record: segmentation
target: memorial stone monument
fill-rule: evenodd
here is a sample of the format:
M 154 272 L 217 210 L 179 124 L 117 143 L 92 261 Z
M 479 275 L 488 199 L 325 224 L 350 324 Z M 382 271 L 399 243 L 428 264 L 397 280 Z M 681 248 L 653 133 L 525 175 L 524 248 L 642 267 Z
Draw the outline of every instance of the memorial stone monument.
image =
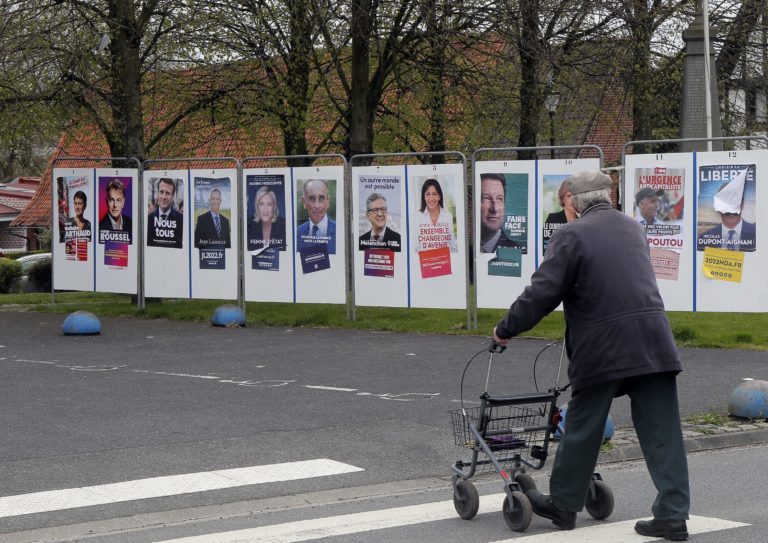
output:
M 700 9 L 691 24 L 683 33 L 683 39 L 685 43 L 685 53 L 683 69 L 683 82 L 681 112 L 680 138 L 702 138 L 707 136 L 706 124 L 705 73 L 704 19 Z M 710 33 L 710 75 L 712 137 L 718 137 L 722 136 L 717 85 L 717 74 L 716 63 L 711 45 L 712 37 Z M 707 142 L 681 143 L 680 152 L 701 151 L 707 151 Z M 712 143 L 712 151 L 723 150 L 722 142 L 716 141 Z

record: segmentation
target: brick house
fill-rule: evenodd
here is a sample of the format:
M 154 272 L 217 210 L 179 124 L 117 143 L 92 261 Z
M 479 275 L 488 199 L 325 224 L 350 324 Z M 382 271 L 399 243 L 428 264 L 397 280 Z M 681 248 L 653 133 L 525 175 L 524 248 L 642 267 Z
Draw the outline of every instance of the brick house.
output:
M 0 183 L 0 253 L 6 253 L 38 249 L 38 240 L 35 231 L 11 226 L 11 224 L 31 203 L 41 183 L 41 177 L 19 177 L 8 183 Z

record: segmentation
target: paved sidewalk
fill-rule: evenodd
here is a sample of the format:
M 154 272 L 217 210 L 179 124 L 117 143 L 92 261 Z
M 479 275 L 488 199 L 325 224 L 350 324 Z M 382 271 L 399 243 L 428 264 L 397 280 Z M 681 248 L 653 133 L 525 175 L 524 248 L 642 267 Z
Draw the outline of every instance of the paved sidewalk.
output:
M 720 424 L 703 423 L 687 421 L 682 421 L 683 432 L 686 449 L 689 453 L 698 451 L 768 443 L 768 421 L 764 420 L 758 421 L 743 419 L 732 418 Z M 603 463 L 643 459 L 638 439 L 633 427 L 617 428 L 612 439 L 603 446 L 599 461 Z

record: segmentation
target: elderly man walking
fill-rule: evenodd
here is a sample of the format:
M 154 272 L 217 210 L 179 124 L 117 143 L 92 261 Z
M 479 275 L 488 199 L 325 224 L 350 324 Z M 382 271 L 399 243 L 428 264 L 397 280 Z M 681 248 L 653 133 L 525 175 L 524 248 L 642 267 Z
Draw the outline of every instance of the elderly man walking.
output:
M 568 373 L 573 392 L 568 407 L 567 427 L 557 451 L 550 480 L 550 496 L 534 490 L 527 492 L 535 513 L 552 521 L 560 529 L 574 529 L 577 513 L 583 509 L 597 460 L 605 423 L 614 397 L 628 395 L 631 402 L 632 418 L 657 495 L 651 509 L 654 519 L 636 522 L 635 531 L 642 535 L 675 541 L 688 540 L 687 524 L 690 500 L 687 462 L 679 417 L 676 378 L 682 367 L 651 264 L 644 228 L 636 221 L 612 208 L 609 195 L 610 177 L 600 172 L 583 172 L 568 178 L 568 189 L 579 218 L 557 230 L 551 238 L 543 261 L 526 288 L 494 330 L 494 339 L 503 346 L 512 337 L 531 328 L 563 302 L 566 323 L 566 346 L 570 362 Z

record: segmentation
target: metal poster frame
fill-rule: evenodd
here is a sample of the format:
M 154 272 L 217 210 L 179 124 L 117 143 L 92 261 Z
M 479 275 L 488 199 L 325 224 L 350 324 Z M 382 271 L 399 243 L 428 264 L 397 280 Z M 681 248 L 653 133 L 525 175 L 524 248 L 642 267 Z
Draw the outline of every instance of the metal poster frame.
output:
M 242 159 L 240 173 L 243 195 L 245 190 L 243 175 L 243 170 L 247 169 L 246 164 L 250 162 L 263 161 L 277 161 L 282 160 L 286 162 L 286 167 L 290 168 L 302 166 L 291 166 L 289 161 L 297 159 L 308 159 L 312 164 L 318 159 L 340 159 L 344 172 L 344 203 L 347 210 L 345 221 L 345 228 L 347 233 L 346 256 L 348 262 L 344 269 L 346 297 L 345 306 L 346 320 L 350 320 L 350 305 L 354 295 L 352 288 L 352 280 L 349 266 L 350 256 L 350 220 L 349 215 L 351 192 L 350 173 L 349 164 L 345 156 L 338 153 L 326 153 L 328 154 L 284 155 L 275 155 L 246 157 Z M 241 260 L 240 279 L 241 297 L 243 301 L 241 306 L 245 312 L 245 279 L 244 256 Z M 240 227 L 242 229 L 242 219 Z
M 604 153 L 601 147 L 590 144 L 588 145 L 565 145 L 551 146 L 517 147 L 481 148 L 475 150 L 472 154 L 471 160 L 472 168 L 472 177 L 471 190 L 474 190 L 475 165 L 478 160 L 479 155 L 485 153 L 508 153 L 524 151 L 533 151 L 537 153 L 540 151 L 553 151 L 578 150 L 592 149 L 597 151 L 600 168 L 604 167 Z M 475 287 L 473 300 L 474 320 L 474 329 L 478 329 L 477 306 L 477 290 Z M 477 280 L 477 259 L 473 256 L 473 276 L 475 283 Z M 534 160 L 537 164 L 539 160 L 554 160 L 551 156 L 540 158 L 526 159 L 527 160 Z M 538 184 L 538 164 L 535 168 L 536 173 L 534 182 Z M 473 193 L 473 206 L 475 201 Z
M 143 196 L 144 186 L 143 172 L 152 171 L 148 166 L 152 164 L 173 163 L 187 163 L 187 170 L 190 170 L 190 163 L 197 162 L 234 162 L 237 175 L 236 184 L 240 187 L 242 175 L 242 165 L 239 159 L 232 157 L 206 157 L 202 158 L 178 158 L 156 159 L 149 159 L 144 161 L 140 187 Z M 237 268 L 238 280 L 238 306 L 244 309 L 244 302 L 242 294 L 242 270 L 243 262 L 242 251 L 238 251 L 238 264 Z M 142 268 L 140 276 L 141 294 L 139 302 L 139 308 L 143 309 L 145 306 L 144 291 L 144 273 Z M 240 199 L 238 197 L 238 216 L 242 218 L 242 214 Z M 242 233 L 239 224 L 238 229 L 238 239 L 242 239 Z M 143 236 L 141 239 L 142 255 L 144 241 Z
M 469 252 L 469 209 L 467 203 L 467 189 L 468 185 L 467 168 L 467 160 L 465 155 L 458 151 L 414 152 L 361 154 L 350 157 L 350 175 L 356 161 L 366 160 L 369 164 L 380 158 L 389 158 L 400 157 L 407 158 L 434 157 L 455 157 L 459 159 L 462 165 L 463 173 L 463 187 L 462 196 L 465 208 L 464 217 L 466 226 L 464 235 L 465 239 L 465 275 L 466 279 L 465 288 L 466 292 L 467 330 L 471 326 L 471 298 L 469 284 Z M 356 308 L 354 294 L 354 259 L 350 258 L 351 281 L 352 319 L 356 321 Z M 351 213 L 348 213 L 348 220 L 350 221 L 349 232 L 350 243 L 352 243 L 351 226 Z M 351 198 L 351 181 L 350 184 L 350 200 Z M 349 209 L 351 210 L 351 203 Z
M 53 219 L 56 213 L 55 205 L 56 207 L 53 173 L 56 168 L 58 162 L 84 162 L 123 161 L 135 163 L 137 171 L 138 193 L 138 209 L 142 209 L 142 196 L 140 192 L 143 174 L 143 167 L 141 162 L 137 158 L 129 157 L 57 157 L 52 161 L 51 178 L 51 233 L 53 234 Z M 137 306 L 143 309 L 143 245 L 138 243 L 137 272 Z M 54 285 L 55 261 L 52 247 L 51 254 L 51 304 L 55 303 L 55 290 Z M 139 220 L 137 235 L 140 240 L 142 239 L 142 224 Z M 98 166 L 93 166 L 94 171 Z M 53 245 L 53 236 L 52 237 L 51 245 Z
M 768 145 L 768 136 L 756 136 L 732 136 L 704 138 L 687 138 L 652 140 L 643 140 L 631 141 L 624 144 L 622 148 L 622 162 L 621 185 L 627 184 L 626 175 L 626 164 L 627 150 L 630 146 L 641 145 L 652 145 L 666 143 L 689 143 L 706 142 L 747 141 L 748 151 L 750 141 L 764 141 Z M 693 201 L 694 211 L 698 206 L 698 188 L 697 184 L 698 176 L 695 157 L 696 153 L 708 153 L 713 151 L 708 150 L 706 151 L 666 152 L 660 153 L 641 153 L 644 154 L 676 154 L 680 155 L 685 154 L 690 154 L 693 158 L 694 178 L 693 187 Z M 695 313 L 698 311 L 697 306 L 696 292 L 698 287 L 696 279 L 697 271 L 697 253 L 694 248 L 692 257 L 693 259 L 693 292 L 691 312 Z M 697 232 L 695 222 L 697 218 L 697 213 L 692 213 L 692 218 L 694 222 L 693 228 L 693 232 Z

